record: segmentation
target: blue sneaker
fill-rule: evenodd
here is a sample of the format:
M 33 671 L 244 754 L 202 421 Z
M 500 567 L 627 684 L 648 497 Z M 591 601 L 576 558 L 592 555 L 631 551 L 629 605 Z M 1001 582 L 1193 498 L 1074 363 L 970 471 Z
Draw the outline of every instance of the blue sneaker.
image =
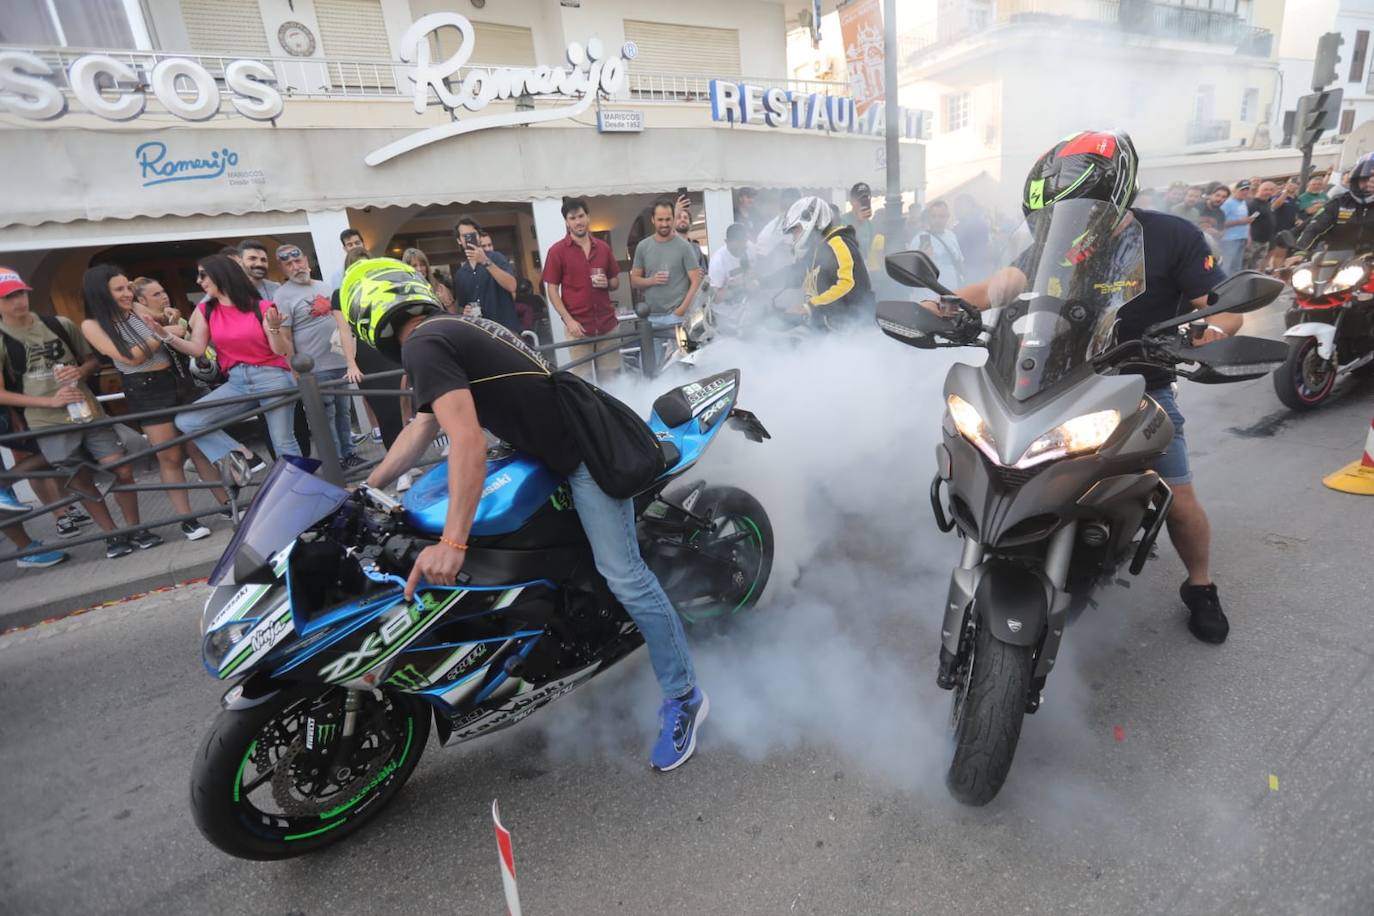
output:
M 69 559 L 69 555 L 65 552 L 60 550 L 51 550 L 44 552 L 33 554 L 20 558 L 16 562 L 18 567 L 22 569 L 39 568 L 48 568 L 59 564 Z M 36 540 L 32 542 L 32 546 L 42 546 L 43 542 Z
M 5 486 L 0 488 L 0 512 L 6 512 L 20 514 L 30 511 L 33 507 L 29 504 L 19 500 L 12 487 Z
M 709 698 L 700 688 L 695 688 L 688 699 L 666 699 L 660 711 L 660 734 L 651 755 L 651 768 L 657 771 L 666 772 L 675 769 L 687 761 L 695 750 L 698 724 L 706 718 L 709 711 Z

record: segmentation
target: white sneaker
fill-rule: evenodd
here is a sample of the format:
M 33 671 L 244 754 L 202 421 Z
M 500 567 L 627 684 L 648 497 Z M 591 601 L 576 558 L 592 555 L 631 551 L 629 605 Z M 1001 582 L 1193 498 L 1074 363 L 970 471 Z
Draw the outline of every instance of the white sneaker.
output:
M 396 481 L 395 488 L 398 493 L 404 492 L 410 489 L 413 483 L 414 471 L 407 471 L 400 476 Z

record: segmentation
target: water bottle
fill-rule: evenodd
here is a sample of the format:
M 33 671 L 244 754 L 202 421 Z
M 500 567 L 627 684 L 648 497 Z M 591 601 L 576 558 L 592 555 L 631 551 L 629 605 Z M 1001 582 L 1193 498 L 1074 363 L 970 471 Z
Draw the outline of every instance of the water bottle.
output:
M 79 401 L 74 401 L 66 404 L 67 411 L 72 422 L 81 423 L 92 421 L 95 415 L 88 398 L 84 397 Z M 71 383 L 63 387 L 76 388 L 76 383 Z M 64 368 L 63 364 L 56 364 L 54 369 Z

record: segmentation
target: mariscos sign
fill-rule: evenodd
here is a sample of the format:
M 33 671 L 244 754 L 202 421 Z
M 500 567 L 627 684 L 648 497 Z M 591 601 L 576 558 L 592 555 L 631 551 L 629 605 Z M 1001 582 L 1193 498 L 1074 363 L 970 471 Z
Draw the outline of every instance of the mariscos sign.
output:
M 452 11 L 426 14 L 410 26 L 401 40 L 401 59 L 414 65 L 409 75 L 414 82 L 414 107 L 417 114 L 425 112 L 431 93 L 455 116 L 453 122 L 421 130 L 367 154 L 365 163 L 376 166 L 406 152 L 446 138 L 491 127 L 529 124 L 573 117 L 588 110 L 599 95 L 613 95 L 625 86 L 627 61 L 638 55 L 634 42 L 626 42 L 615 56 L 608 56 L 600 39 L 592 38 L 584 45 L 575 42 L 566 46 L 566 67 L 494 68 L 468 68 L 456 85 L 450 85 L 473 55 L 476 34 L 468 18 Z M 520 110 L 470 117 L 456 117 L 459 109 L 479 113 L 494 101 L 525 98 L 565 98 L 570 103 L 541 110 Z M 462 44 L 448 59 L 435 63 L 431 56 L 430 35 L 443 28 L 458 29 Z
M 95 53 L 78 57 L 67 67 L 65 77 L 73 97 L 90 113 L 111 121 L 130 121 L 144 114 L 147 102 L 143 75 L 124 60 L 108 54 Z M 0 51 L 0 109 L 33 120 L 55 120 L 68 112 L 68 98 L 58 81 L 60 76 L 48 62 L 30 51 Z M 147 84 L 163 108 L 181 119 L 194 122 L 205 121 L 220 113 L 222 93 L 216 78 L 196 60 L 172 57 L 159 60 L 147 75 Z M 272 120 L 283 112 L 283 98 L 274 84 L 275 72 L 259 60 L 230 61 L 223 69 L 223 84 L 233 108 L 242 116 L 256 120 Z

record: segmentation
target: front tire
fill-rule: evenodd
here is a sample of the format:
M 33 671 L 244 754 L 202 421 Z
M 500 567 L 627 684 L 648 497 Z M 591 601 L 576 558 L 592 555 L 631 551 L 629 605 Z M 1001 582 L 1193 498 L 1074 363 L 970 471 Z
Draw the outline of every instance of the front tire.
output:
M 342 703 L 343 689 L 331 687 L 318 694 L 277 696 L 253 708 L 221 711 L 204 740 L 193 765 L 190 789 L 192 813 L 197 827 L 210 842 L 228 854 L 250 860 L 279 860 L 309 853 L 340 840 L 362 826 L 388 804 L 412 774 L 427 741 L 431 725 L 430 707 L 412 697 L 387 693 L 380 702 L 367 692 L 357 719 L 357 746 L 346 762 L 348 769 L 325 776 L 306 744 L 307 731 L 319 736 L 317 747 L 324 748 L 324 732 L 306 725 L 332 702 Z M 338 741 L 338 725 L 334 723 L 330 738 Z
M 947 788 L 957 800 L 971 806 L 984 806 L 998 794 L 1010 770 L 1024 718 L 1033 670 L 1033 648 L 1005 644 L 994 638 L 986 625 L 975 625 L 970 642 L 970 656 L 960 670 L 960 680 L 954 692 L 951 720 L 955 750 L 946 778 Z
M 1284 364 L 1273 372 L 1273 381 L 1276 394 L 1284 405 L 1295 411 L 1305 411 L 1320 406 L 1330 395 L 1337 379 L 1337 365 L 1332 361 L 1323 359 L 1318 352 L 1318 341 L 1313 337 L 1306 337 L 1290 342 L 1288 356 Z

